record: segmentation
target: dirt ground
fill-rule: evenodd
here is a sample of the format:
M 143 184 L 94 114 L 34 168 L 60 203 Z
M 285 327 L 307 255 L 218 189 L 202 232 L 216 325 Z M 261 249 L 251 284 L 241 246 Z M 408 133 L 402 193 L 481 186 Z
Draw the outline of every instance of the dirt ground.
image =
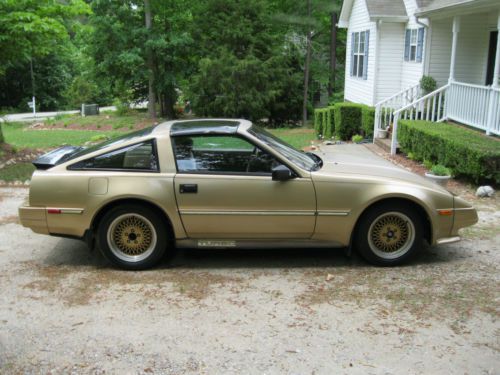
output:
M 480 211 L 480 224 L 464 232 L 465 239 L 459 243 L 424 249 L 409 266 L 388 269 L 369 266 L 355 255 L 348 259 L 341 251 L 311 250 L 286 250 L 234 251 L 192 250 L 179 252 L 172 262 L 148 272 L 127 272 L 111 269 L 98 252 L 90 253 L 82 242 L 39 235 L 17 224 L 17 208 L 27 196 L 27 188 L 0 188 L 0 374 L 105 374 L 457 374 L 500 374 L 499 280 L 500 248 L 500 215 L 498 198 L 478 200 L 465 191 Z

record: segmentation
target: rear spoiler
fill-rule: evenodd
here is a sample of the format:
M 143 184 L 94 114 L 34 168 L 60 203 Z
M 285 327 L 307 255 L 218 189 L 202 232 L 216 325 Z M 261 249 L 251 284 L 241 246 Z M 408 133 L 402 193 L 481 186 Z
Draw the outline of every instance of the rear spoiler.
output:
M 35 167 L 40 170 L 46 170 L 64 162 L 70 159 L 74 155 L 80 151 L 84 149 L 84 147 L 72 146 L 64 146 L 49 152 L 41 156 L 32 162 Z

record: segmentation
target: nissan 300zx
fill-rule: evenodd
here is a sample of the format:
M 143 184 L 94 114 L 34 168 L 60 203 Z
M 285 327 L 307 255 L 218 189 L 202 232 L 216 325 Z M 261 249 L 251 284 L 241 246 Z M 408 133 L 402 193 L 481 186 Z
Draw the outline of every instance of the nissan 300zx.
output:
M 301 152 L 247 120 L 199 120 L 172 121 L 126 135 L 88 148 L 65 146 L 48 153 L 34 161 L 36 168 L 31 181 L 28 203 L 19 208 L 20 223 L 38 233 L 83 239 L 90 245 L 98 247 L 111 263 L 125 269 L 145 269 L 155 265 L 175 248 L 256 248 L 299 247 L 354 248 L 370 263 L 386 266 L 397 265 L 409 260 L 421 247 L 424 241 L 432 245 L 459 241 L 458 229 L 477 223 L 477 212 L 467 202 L 419 176 L 395 167 L 385 167 L 363 162 L 324 161 L 318 154 Z

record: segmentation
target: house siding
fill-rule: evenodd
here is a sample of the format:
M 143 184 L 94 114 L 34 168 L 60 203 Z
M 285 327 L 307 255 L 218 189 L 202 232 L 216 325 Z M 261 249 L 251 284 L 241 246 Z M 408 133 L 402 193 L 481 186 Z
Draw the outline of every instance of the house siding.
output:
M 370 105 L 374 105 L 373 87 L 374 83 L 374 71 L 376 55 L 375 51 L 377 32 L 375 23 L 370 21 L 366 5 L 364 0 L 355 0 L 352 8 L 347 35 L 346 51 L 345 80 L 345 90 L 344 94 L 345 100 Z M 368 65 L 367 80 L 350 76 L 351 58 L 351 33 L 365 31 L 370 30 L 368 58 Z
M 448 83 L 451 56 L 452 36 L 452 19 L 444 19 L 446 20 L 431 21 L 431 26 L 432 30 L 431 35 L 430 49 L 431 49 L 428 74 L 436 80 L 438 88 Z
M 377 83 L 376 92 L 376 98 L 375 102 L 378 102 L 393 95 L 401 90 L 402 65 L 404 52 L 404 35 L 405 25 L 398 23 L 382 23 L 379 29 L 380 37 L 379 45 Z
M 461 17 L 461 24 L 458 36 L 456 61 L 455 70 L 455 80 L 466 83 L 484 85 L 486 76 L 487 63 L 490 32 L 496 30 L 496 14 L 473 14 Z M 431 25 L 432 29 L 430 48 L 432 49 L 430 57 L 428 74 L 436 80 L 439 87 L 444 85 L 448 82 L 450 70 L 452 41 L 452 31 L 453 19 L 450 18 L 442 20 L 432 21 Z
M 460 31 L 458 35 L 457 52 L 457 60 L 455 68 L 455 80 L 467 83 L 484 85 L 485 83 L 487 64 L 490 28 L 488 22 L 484 22 L 488 19 L 488 14 L 472 14 L 474 15 L 462 16 Z
M 404 49 L 401 55 L 402 60 L 401 77 L 401 90 L 405 89 L 409 87 L 418 84 L 423 74 L 424 63 L 425 59 L 425 49 L 426 51 L 425 40 L 427 39 L 424 35 L 424 42 L 423 51 L 422 62 L 417 62 L 403 61 Z M 407 24 L 405 28 L 416 29 L 423 27 L 417 23 L 414 14 L 416 10 L 417 5 L 415 0 L 404 0 L 405 5 L 409 16 L 409 20 Z M 400 37 L 402 38 L 403 44 L 404 42 L 405 34 L 402 32 Z M 429 32 L 426 28 L 425 33 Z

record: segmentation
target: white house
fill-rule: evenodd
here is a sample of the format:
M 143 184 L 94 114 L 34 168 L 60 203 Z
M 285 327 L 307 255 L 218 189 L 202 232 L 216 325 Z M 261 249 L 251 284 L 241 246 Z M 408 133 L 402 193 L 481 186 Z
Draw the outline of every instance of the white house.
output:
M 345 100 L 375 106 L 377 110 L 375 130 L 394 123 L 392 152 L 396 152 L 397 122 L 400 118 L 415 118 L 435 121 L 452 120 L 484 130 L 488 133 L 500 135 L 500 40 L 498 36 L 500 28 L 500 0 L 344 0 L 338 27 L 348 28 L 345 85 Z M 419 82 L 423 75 L 431 76 L 437 81 L 437 90 L 427 95 L 420 88 Z

